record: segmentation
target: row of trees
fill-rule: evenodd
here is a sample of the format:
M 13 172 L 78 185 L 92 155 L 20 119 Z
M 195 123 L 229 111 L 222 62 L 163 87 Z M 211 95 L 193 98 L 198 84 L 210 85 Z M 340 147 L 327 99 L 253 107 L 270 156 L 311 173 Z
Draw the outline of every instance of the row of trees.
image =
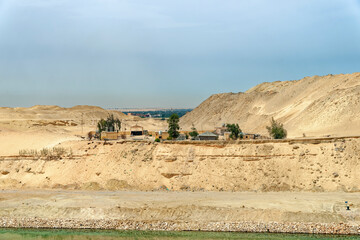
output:
M 287 132 L 283 125 L 279 122 L 272 118 L 269 126 L 266 127 L 271 137 L 275 139 L 282 139 L 286 138 L 287 134 Z M 168 132 L 171 139 L 173 139 L 177 138 L 180 134 L 178 130 L 180 129 L 179 122 L 179 116 L 176 114 L 172 114 L 168 120 Z M 243 137 L 243 133 L 238 124 L 226 124 L 227 131 L 231 133 L 229 138 L 236 139 L 242 139 Z M 199 134 L 194 126 L 193 125 L 192 130 L 189 134 L 192 138 L 194 138 L 199 135 Z
M 275 139 L 282 139 L 286 138 L 287 134 L 287 132 L 282 123 L 279 122 L 272 118 L 269 126 L 266 127 L 268 131 L 270 136 Z M 234 139 L 238 139 L 238 138 L 242 139 L 243 138 L 243 134 L 238 124 L 227 124 L 226 127 L 227 127 L 227 131 L 231 133 L 230 136 L 230 138 Z
M 106 119 L 102 119 L 97 123 L 98 132 L 100 133 L 103 131 L 119 131 L 121 128 L 121 122 L 117 117 L 116 119 L 112 113 Z M 270 125 L 266 127 L 271 137 L 275 139 L 281 139 L 286 138 L 287 134 L 286 130 L 281 123 L 272 118 Z M 175 139 L 180 136 L 179 129 L 180 129 L 179 122 L 179 116 L 175 113 L 169 117 L 168 121 L 168 131 L 170 139 Z M 227 131 L 231 133 L 229 138 L 236 139 L 243 139 L 243 133 L 238 124 L 226 124 Z M 193 125 L 192 130 L 189 134 L 192 138 L 194 138 L 199 135 L 195 127 Z
M 103 131 L 119 131 L 121 128 L 121 121 L 117 118 L 115 118 L 113 114 L 110 114 L 106 119 L 102 119 L 98 122 L 97 127 L 99 133 L 101 133 Z

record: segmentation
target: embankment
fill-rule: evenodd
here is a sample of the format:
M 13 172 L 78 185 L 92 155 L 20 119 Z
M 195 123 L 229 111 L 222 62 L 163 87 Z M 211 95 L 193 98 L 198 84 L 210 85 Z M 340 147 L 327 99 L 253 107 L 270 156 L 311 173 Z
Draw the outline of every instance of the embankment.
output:
M 78 155 L 75 157 L 49 160 L 38 157 L 4 156 L 0 158 L 0 189 L 57 189 L 112 190 L 139 190 L 143 191 L 154 190 L 215 191 L 309 191 L 321 192 L 335 191 L 356 192 L 360 191 L 360 177 L 358 173 L 360 169 L 360 138 L 336 138 L 306 139 L 275 141 L 243 141 L 230 143 L 222 142 L 185 142 L 161 143 L 139 142 L 111 142 L 105 146 L 102 142 L 72 141 L 60 144 L 64 147 L 72 147 Z
M 20 190 L 0 190 L 0 227 L 33 228 L 77 228 L 139 230 L 206 231 L 231 231 L 264 232 L 313 233 L 344 234 L 358 234 L 360 230 L 359 226 L 360 220 L 360 193 L 315 193 L 269 192 L 265 193 L 243 192 L 181 192 L 165 191 L 161 192 L 119 191 L 110 192 L 106 191 Z M 345 198 L 350 203 L 351 209 L 347 210 L 344 202 Z

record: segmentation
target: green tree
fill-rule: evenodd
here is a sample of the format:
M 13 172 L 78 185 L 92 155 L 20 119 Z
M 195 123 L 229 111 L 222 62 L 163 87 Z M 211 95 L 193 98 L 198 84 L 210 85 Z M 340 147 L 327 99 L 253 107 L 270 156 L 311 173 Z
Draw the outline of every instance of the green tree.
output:
M 107 124 L 106 120 L 102 119 L 97 123 L 97 127 L 100 134 L 102 131 L 106 131 L 107 125 Z
M 189 134 L 192 138 L 192 139 L 196 138 L 199 134 L 197 131 L 197 130 L 194 126 L 194 124 L 191 129 L 193 131 L 189 132 Z
M 98 122 L 97 127 L 100 134 L 103 131 L 115 131 L 120 130 L 121 126 L 121 121 L 117 118 L 115 118 L 113 114 L 109 114 L 106 120 L 102 119 Z
M 240 128 L 238 124 L 226 124 L 227 130 L 227 131 L 231 132 L 230 137 L 231 138 L 235 140 L 239 138 L 239 135 L 242 139 L 243 133 L 242 135 L 242 130 Z
M 170 138 L 175 139 L 179 136 L 179 134 L 178 130 L 180 129 L 179 124 L 179 116 L 175 113 L 171 115 L 168 120 L 168 131 Z
M 281 123 L 274 120 L 274 118 L 272 118 L 271 123 L 271 125 L 266 127 L 271 137 L 275 139 L 282 139 L 286 138 L 287 134 L 287 132 L 286 130 Z
M 106 120 L 108 131 L 113 131 L 120 130 L 121 126 L 121 121 L 117 118 L 115 118 L 113 114 L 112 114 L 108 115 L 108 116 Z

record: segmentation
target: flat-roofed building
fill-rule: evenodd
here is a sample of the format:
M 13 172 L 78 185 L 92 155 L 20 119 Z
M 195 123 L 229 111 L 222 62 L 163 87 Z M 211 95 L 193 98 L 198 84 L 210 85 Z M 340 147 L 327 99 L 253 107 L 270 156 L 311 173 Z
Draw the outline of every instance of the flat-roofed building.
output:
M 198 135 L 199 140 L 216 140 L 218 139 L 218 135 L 215 134 L 211 132 L 207 131 L 207 132 L 202 133 Z
M 135 126 L 130 127 L 131 136 L 139 136 L 143 135 L 144 130 L 142 129 L 144 128 L 138 125 L 133 125 Z

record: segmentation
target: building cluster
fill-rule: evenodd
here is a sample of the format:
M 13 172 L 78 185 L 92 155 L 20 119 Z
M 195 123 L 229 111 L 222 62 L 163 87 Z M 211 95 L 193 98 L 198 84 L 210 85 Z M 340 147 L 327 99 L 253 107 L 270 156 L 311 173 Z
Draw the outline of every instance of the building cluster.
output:
M 141 126 L 136 124 L 136 125 L 130 127 L 130 131 L 123 131 L 111 132 L 105 131 L 101 132 L 100 136 L 99 136 L 101 140 L 131 139 L 135 140 L 152 139 L 166 140 L 170 137 L 169 133 L 165 130 L 166 131 L 150 131 L 146 130 Z M 226 126 L 217 127 L 212 132 L 211 130 L 207 131 L 196 131 L 200 134 L 195 137 L 191 137 L 189 133 L 193 131 L 179 131 L 180 134 L 178 138 L 172 140 L 182 141 L 189 140 L 224 140 L 226 141 L 231 140 L 231 132 L 228 132 Z M 263 139 L 268 138 L 259 134 L 246 133 L 242 133 L 242 139 L 244 140 Z

